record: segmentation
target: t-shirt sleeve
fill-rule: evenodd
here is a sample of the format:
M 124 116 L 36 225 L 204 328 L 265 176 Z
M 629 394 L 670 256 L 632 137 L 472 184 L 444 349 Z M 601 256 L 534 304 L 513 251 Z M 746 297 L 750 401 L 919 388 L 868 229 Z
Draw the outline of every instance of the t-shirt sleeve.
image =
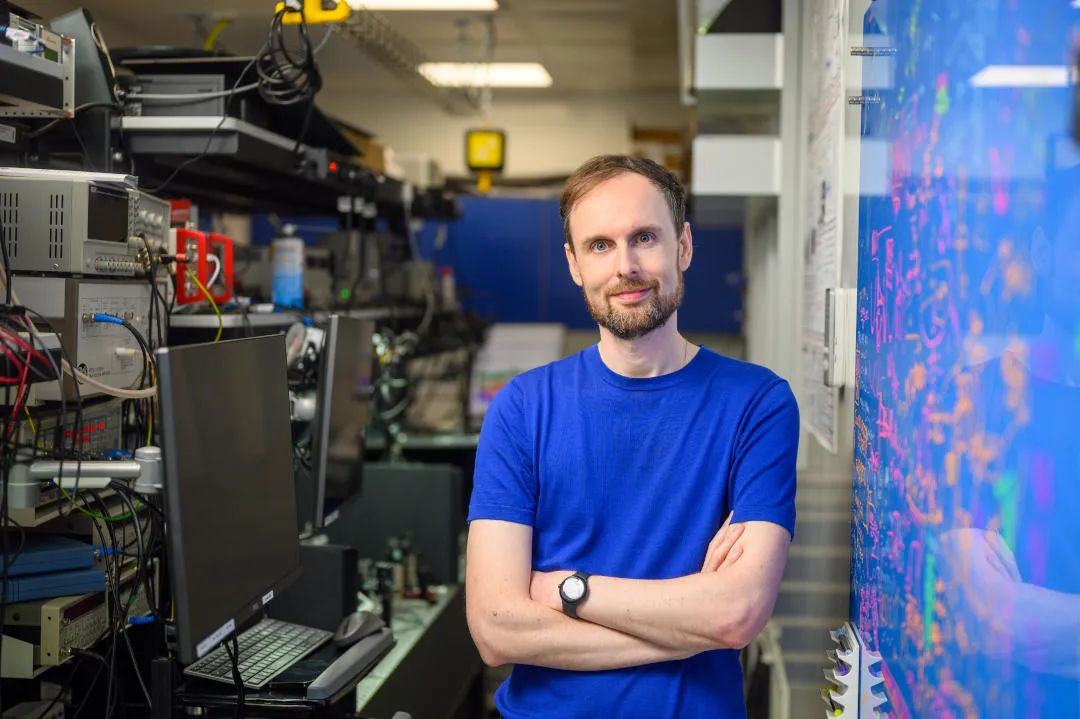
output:
M 779 380 L 755 397 L 741 426 L 736 445 L 733 467 L 731 502 L 733 522 L 768 521 L 786 528 L 794 539 L 795 520 L 796 468 L 800 430 L 798 405 L 788 383 Z
M 518 381 L 512 380 L 495 395 L 487 411 L 481 428 L 474 470 L 474 480 L 468 516 L 468 523 L 478 519 L 490 519 L 507 521 L 533 526 L 538 502 L 538 483 L 534 466 L 530 437 L 532 433 L 526 410 L 526 396 Z

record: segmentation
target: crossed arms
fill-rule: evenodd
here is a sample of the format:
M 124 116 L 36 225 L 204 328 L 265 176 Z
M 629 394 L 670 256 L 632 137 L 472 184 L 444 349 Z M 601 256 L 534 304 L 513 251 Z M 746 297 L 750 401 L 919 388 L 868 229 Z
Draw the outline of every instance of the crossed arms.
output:
M 484 662 L 492 666 L 511 663 L 580 671 L 598 671 L 687 658 L 707 650 L 744 647 L 754 639 L 771 616 L 788 552 L 790 537 L 786 529 L 770 522 L 725 523 L 710 544 L 701 572 L 669 580 L 635 580 L 597 576 L 590 577 L 588 597 L 578 610 L 579 621 L 563 615 L 557 587 L 573 570 L 547 573 L 532 572 L 532 528 L 523 524 L 481 519 L 471 524 L 468 546 L 466 586 L 468 624 Z

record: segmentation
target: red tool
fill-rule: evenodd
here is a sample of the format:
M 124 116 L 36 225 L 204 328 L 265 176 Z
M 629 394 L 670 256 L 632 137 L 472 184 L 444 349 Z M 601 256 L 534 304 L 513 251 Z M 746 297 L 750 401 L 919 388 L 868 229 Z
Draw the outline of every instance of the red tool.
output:
M 186 264 L 177 266 L 176 304 L 190 304 L 207 300 L 198 286 L 187 273 L 189 269 L 204 285 L 208 279 L 207 270 L 207 238 L 204 233 L 186 228 L 175 228 L 170 231 L 170 253 L 174 255 L 186 255 Z
M 186 255 L 186 264 L 178 269 L 176 302 L 181 305 L 205 301 L 206 297 L 200 288 L 186 273 L 189 268 L 208 291 L 215 304 L 222 305 L 233 298 L 233 241 L 229 237 L 216 233 L 206 233 L 184 228 L 171 229 L 170 250 L 173 255 Z
M 210 256 L 216 256 L 220 265 L 220 271 L 212 283 L 207 286 L 216 303 L 220 305 L 232 299 L 234 295 L 233 288 L 233 272 L 234 262 L 233 258 L 234 244 L 232 239 L 224 235 L 216 233 L 208 233 Z

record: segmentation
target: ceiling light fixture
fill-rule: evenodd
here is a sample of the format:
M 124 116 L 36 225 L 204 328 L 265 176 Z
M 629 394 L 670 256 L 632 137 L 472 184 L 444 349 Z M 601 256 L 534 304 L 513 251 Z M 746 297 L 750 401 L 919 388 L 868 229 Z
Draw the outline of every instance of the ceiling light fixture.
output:
M 1065 65 L 991 65 L 982 69 L 971 78 L 970 83 L 973 87 L 1015 88 L 1020 87 L 1045 88 L 1063 88 L 1069 86 L 1071 80 L 1075 80 L 1076 72 Z
M 352 10 L 393 11 L 446 11 L 469 12 L 490 12 L 498 9 L 498 0 L 345 0 Z
M 446 63 L 432 62 L 422 64 L 418 70 L 434 84 L 445 87 L 542 88 L 551 87 L 552 79 L 544 66 L 538 63 Z

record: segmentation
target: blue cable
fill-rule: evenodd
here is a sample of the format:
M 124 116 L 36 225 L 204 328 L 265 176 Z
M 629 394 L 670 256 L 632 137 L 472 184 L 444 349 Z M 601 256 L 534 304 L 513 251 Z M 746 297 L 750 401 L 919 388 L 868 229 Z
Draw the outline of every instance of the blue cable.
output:
M 132 616 L 128 618 L 131 625 L 143 625 L 152 624 L 155 620 L 153 616 L 144 616 L 140 617 L 136 616 Z
M 122 325 L 125 323 L 121 319 L 110 315 L 95 313 L 92 317 L 92 321 L 100 323 L 109 323 L 118 325 Z
M 31 34 L 27 31 L 12 27 L 4 24 L 0 24 L 0 35 L 6 35 L 9 29 L 15 30 L 17 32 L 25 32 L 28 38 L 34 40 L 39 45 L 41 49 L 32 51 L 29 52 L 32 54 L 42 53 L 48 48 L 42 39 L 36 36 Z

